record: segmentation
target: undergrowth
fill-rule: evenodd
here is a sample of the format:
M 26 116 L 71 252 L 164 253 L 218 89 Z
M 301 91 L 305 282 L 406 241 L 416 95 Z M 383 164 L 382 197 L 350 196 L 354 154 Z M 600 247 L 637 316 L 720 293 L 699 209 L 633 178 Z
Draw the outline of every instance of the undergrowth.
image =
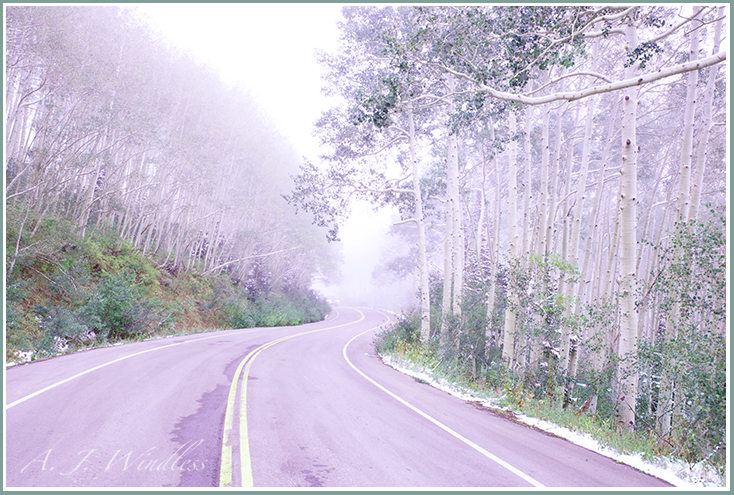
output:
M 280 288 L 259 289 L 254 298 L 250 281 L 237 284 L 227 277 L 202 276 L 196 272 L 164 265 L 153 256 L 145 255 L 111 231 L 89 234 L 83 238 L 76 235 L 73 226 L 54 218 L 43 219 L 32 243 L 22 239 L 19 245 L 11 214 L 6 232 L 6 363 L 25 362 L 83 349 L 170 336 L 226 329 L 294 325 L 322 320 L 331 309 L 318 293 L 293 284 Z
M 485 398 L 497 407 L 506 408 L 533 418 L 541 419 L 576 432 L 590 436 L 600 444 L 615 450 L 621 454 L 640 454 L 643 459 L 650 461 L 663 457 L 692 466 L 701 463 L 717 472 L 721 479 L 725 478 L 726 466 L 712 461 L 712 456 L 707 459 L 700 453 L 691 460 L 691 453 L 681 456 L 669 445 L 660 442 L 654 432 L 647 430 L 630 431 L 615 429 L 613 418 L 602 397 L 596 411 L 592 413 L 587 408 L 589 402 L 575 401 L 571 407 L 563 407 L 564 395 L 563 386 L 539 388 L 536 383 L 530 383 L 527 376 L 520 376 L 503 364 L 499 355 L 478 369 L 476 363 L 443 349 L 436 339 L 426 342 L 420 342 L 420 318 L 416 313 L 402 314 L 395 323 L 375 337 L 374 346 L 378 355 L 391 357 L 438 380 L 442 380 L 462 389 L 470 391 L 477 397 Z

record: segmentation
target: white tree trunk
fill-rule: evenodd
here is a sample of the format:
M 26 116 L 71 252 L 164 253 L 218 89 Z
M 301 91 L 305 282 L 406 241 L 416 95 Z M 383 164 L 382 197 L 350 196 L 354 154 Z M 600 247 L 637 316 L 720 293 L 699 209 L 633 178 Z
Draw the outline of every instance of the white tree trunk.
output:
M 542 110 L 542 134 L 541 141 L 542 152 L 541 159 L 540 180 L 538 224 L 538 236 L 533 250 L 537 253 L 543 255 L 544 252 L 548 203 L 548 170 L 550 159 L 550 138 L 549 134 L 550 116 L 550 105 L 545 105 Z
M 408 108 L 407 114 L 409 125 L 409 148 L 412 165 L 413 185 L 415 200 L 415 217 L 418 233 L 419 268 L 420 276 L 421 300 L 421 341 L 428 342 L 430 335 L 430 309 L 429 288 L 428 269 L 426 251 L 426 243 L 423 216 L 422 197 L 420 187 L 420 172 L 418 160 L 415 148 L 415 126 L 412 108 Z
M 619 286 L 621 315 L 618 353 L 621 359 L 617 372 L 616 408 L 616 421 L 619 427 L 630 430 L 634 428 L 638 377 L 636 366 L 637 344 L 637 320 L 636 299 L 637 277 L 635 272 L 637 256 L 636 228 L 637 224 L 637 159 L 638 151 L 636 141 L 637 88 L 631 87 L 625 91 L 623 102 L 622 144 L 622 161 L 620 179 L 619 205 L 620 213 L 620 263 Z M 626 51 L 631 51 L 637 47 L 637 36 L 636 27 L 632 22 L 625 30 Z M 637 62 L 626 69 L 625 78 L 634 77 L 637 72 Z
M 695 178 L 691 191 L 691 200 L 688 215 L 688 221 L 697 219 L 700 206 L 700 200 L 705 170 L 709 136 L 713 124 L 712 120 L 713 100 L 715 85 L 718 69 L 718 65 L 713 65 L 708 70 L 708 79 L 703 101 L 702 105 L 703 109 L 703 116 L 701 124 L 701 133 L 698 143 Z M 721 31 L 724 14 L 724 7 L 720 7 L 717 14 L 720 19 L 715 25 L 713 53 L 716 53 L 719 49 L 721 41 Z
M 554 240 L 556 231 L 556 227 L 558 188 L 558 182 L 561 166 L 562 130 L 563 113 L 559 110 L 556 114 L 556 119 L 554 144 L 554 149 L 551 161 L 553 168 L 551 172 L 551 180 L 548 204 L 548 219 L 546 225 L 546 231 L 544 235 L 544 249 L 540 252 L 549 253 L 554 251 Z
M 487 222 L 487 234 L 488 242 L 492 239 L 489 248 L 489 255 L 491 267 L 491 271 L 489 285 L 487 307 L 488 322 L 486 333 L 488 339 L 492 339 L 492 329 L 491 320 L 495 304 L 497 275 L 499 252 L 499 243 L 501 204 L 501 181 L 500 168 L 497 162 L 496 153 L 492 152 L 491 159 L 495 177 L 495 186 L 494 207 L 492 228 L 490 231 L 490 222 Z M 494 146 L 495 136 L 493 126 L 493 122 L 489 119 L 490 140 Z M 499 344 L 499 338 L 496 343 Z
M 449 190 L 447 207 L 452 210 L 450 217 L 451 241 L 451 279 L 450 283 L 452 291 L 451 312 L 458 316 L 461 311 L 460 306 L 463 287 L 464 232 L 462 222 L 462 211 L 459 181 L 458 148 L 458 139 L 456 133 L 449 134 L 448 145 L 448 182 Z
M 578 289 L 575 308 L 576 312 L 580 312 L 584 303 L 587 290 L 591 293 L 593 277 L 592 276 L 595 271 L 598 278 L 602 271 L 602 266 L 598 263 L 592 264 L 591 260 L 595 255 L 592 251 L 595 246 L 597 251 L 601 251 L 602 239 L 603 235 L 597 236 L 599 221 L 599 210 L 601 202 L 605 189 L 605 174 L 609 159 L 609 153 L 614 137 L 616 123 L 619 106 L 614 103 L 612 112 L 608 122 L 609 126 L 608 128 L 607 143 L 602 154 L 594 201 L 589 219 L 588 233 L 584 251 L 583 262 L 580 272 L 580 285 Z
M 516 134 L 516 117 L 510 110 L 508 119 L 509 121 L 509 131 L 510 141 L 508 149 L 509 153 L 508 176 L 508 219 L 509 241 L 509 255 L 511 259 L 517 259 L 519 254 L 518 237 L 517 212 L 517 142 L 514 138 Z M 507 308 L 505 315 L 505 319 L 503 337 L 503 359 L 510 365 L 514 364 L 515 348 L 515 336 L 516 316 L 514 312 L 511 308 Z M 513 302 L 517 302 L 516 297 Z
M 581 223 L 583 208 L 586 197 L 586 186 L 590 156 L 596 97 L 593 96 L 587 99 L 586 120 L 585 130 L 582 145 L 582 153 L 576 194 L 570 243 L 567 260 L 580 266 L 579 250 Z M 569 365 L 566 371 L 570 371 L 570 329 L 565 324 L 562 328 L 561 349 L 561 361 Z M 598 44 L 595 39 L 593 52 L 594 62 L 594 72 L 596 69 L 596 48 Z M 569 290 L 571 294 L 578 291 L 578 283 L 570 285 Z M 570 303 L 566 309 L 566 317 L 570 316 L 571 307 Z M 591 239 L 587 239 L 587 245 L 591 243 Z M 603 184 L 603 176 L 599 180 Z
M 445 337 L 447 319 L 450 314 L 459 314 L 463 267 L 462 252 L 463 254 L 463 233 L 460 220 L 462 215 L 460 202 L 459 187 L 458 147 L 456 134 L 449 126 L 448 131 L 447 144 L 446 183 L 447 187 L 446 208 L 446 219 L 444 249 L 444 279 L 442 307 L 441 337 Z M 452 95 L 455 91 L 455 80 L 453 75 L 449 74 L 447 78 L 448 93 Z M 451 98 L 448 108 L 449 117 L 454 114 L 455 108 Z
M 690 186 L 691 168 L 693 149 L 693 133 L 696 98 L 696 92 L 698 81 L 698 71 L 690 71 L 688 75 L 686 101 L 684 113 L 683 132 L 683 139 L 679 172 L 676 221 L 684 221 L 687 219 L 690 202 Z M 689 60 L 694 61 L 698 59 L 699 41 L 699 31 L 694 29 L 689 35 L 691 38 L 690 45 Z
M 446 223 L 444 231 L 444 266 L 443 279 L 441 325 L 441 339 L 445 338 L 447 334 L 447 324 L 449 315 L 451 311 L 452 296 L 453 272 L 453 248 L 452 244 L 453 236 L 453 209 L 450 204 L 449 196 L 447 193 L 447 199 L 445 205 L 445 221 Z M 447 191 L 451 188 L 447 183 Z
M 523 223 L 522 246 L 521 250 L 523 263 L 527 260 L 531 249 L 532 230 L 533 220 L 532 209 L 535 205 L 533 203 L 532 174 L 532 145 L 531 140 L 533 112 L 533 106 L 527 106 L 525 114 L 524 141 L 524 176 L 523 183 L 524 192 Z

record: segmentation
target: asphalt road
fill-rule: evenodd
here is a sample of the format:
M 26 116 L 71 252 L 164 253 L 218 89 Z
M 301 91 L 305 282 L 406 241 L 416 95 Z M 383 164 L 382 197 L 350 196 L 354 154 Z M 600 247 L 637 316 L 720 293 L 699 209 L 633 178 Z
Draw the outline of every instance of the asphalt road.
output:
M 340 308 L 322 322 L 296 327 L 222 331 L 85 351 L 6 370 L 5 487 L 107 487 L 246 486 L 271 487 L 670 487 L 667 483 L 555 437 L 515 423 L 489 411 L 418 382 L 382 364 L 370 344 L 377 327 L 387 321 L 387 314 L 375 310 Z

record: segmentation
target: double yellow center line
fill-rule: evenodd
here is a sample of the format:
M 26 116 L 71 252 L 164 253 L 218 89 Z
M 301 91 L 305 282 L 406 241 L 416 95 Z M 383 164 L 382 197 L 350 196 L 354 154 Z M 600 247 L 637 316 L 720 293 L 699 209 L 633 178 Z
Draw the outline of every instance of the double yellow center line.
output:
M 224 425 L 220 469 L 219 487 L 226 487 L 239 486 L 244 487 L 254 487 L 253 482 L 248 433 L 247 429 L 246 402 L 247 383 L 251 366 L 256 357 L 264 350 L 279 343 L 296 337 L 355 324 L 363 320 L 366 316 L 360 312 L 361 316 L 358 320 L 330 327 L 303 332 L 283 337 L 264 344 L 249 353 L 241 362 L 235 372 L 228 396 Z M 236 444 L 239 444 L 239 479 L 234 479 L 234 459 L 233 452 Z M 237 435 L 235 435 L 235 413 L 238 417 L 238 426 Z M 238 389 L 237 383 L 240 382 L 239 391 L 239 401 L 237 401 Z

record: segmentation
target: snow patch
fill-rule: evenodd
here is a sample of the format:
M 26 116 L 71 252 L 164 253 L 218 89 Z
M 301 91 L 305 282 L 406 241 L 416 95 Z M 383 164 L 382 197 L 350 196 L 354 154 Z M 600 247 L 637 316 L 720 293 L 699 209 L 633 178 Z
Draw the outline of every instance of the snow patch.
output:
M 13 357 L 13 361 L 6 361 L 6 367 L 17 366 L 15 365 L 24 364 L 27 362 L 31 361 L 32 357 L 34 353 L 31 351 L 15 351 Z
M 677 460 L 673 460 L 666 458 L 660 458 L 655 461 L 645 460 L 641 454 L 623 454 L 607 446 L 601 444 L 589 435 L 573 431 L 541 419 L 534 418 L 515 412 L 516 420 L 555 435 L 582 447 L 630 466 L 679 487 L 691 489 L 695 488 L 726 487 L 726 481 L 712 468 L 701 463 L 693 465 Z M 434 387 L 467 401 L 477 402 L 488 407 L 510 411 L 508 407 L 502 407 L 498 403 L 501 398 L 493 399 L 478 396 L 471 391 L 458 386 L 440 378 L 435 378 L 424 370 L 403 360 L 387 355 L 381 355 L 383 362 L 396 370 L 425 382 Z

